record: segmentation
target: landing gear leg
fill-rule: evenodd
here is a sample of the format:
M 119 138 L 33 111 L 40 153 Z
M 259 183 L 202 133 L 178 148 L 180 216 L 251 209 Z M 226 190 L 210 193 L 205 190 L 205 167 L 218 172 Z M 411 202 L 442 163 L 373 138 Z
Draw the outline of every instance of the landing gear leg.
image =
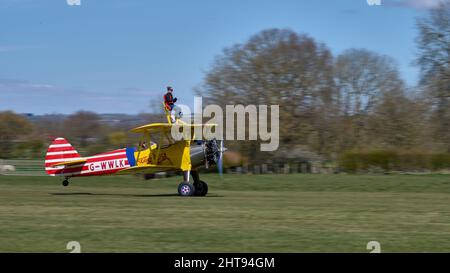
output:
M 69 180 L 68 179 L 70 178 L 66 177 L 65 178 L 65 179 L 62 183 L 63 186 L 66 187 L 69 185 Z
M 193 178 L 194 182 L 195 193 L 193 194 L 196 196 L 206 196 L 206 195 L 208 192 L 208 186 L 206 182 L 200 180 L 199 174 L 198 171 L 191 171 L 191 174 Z

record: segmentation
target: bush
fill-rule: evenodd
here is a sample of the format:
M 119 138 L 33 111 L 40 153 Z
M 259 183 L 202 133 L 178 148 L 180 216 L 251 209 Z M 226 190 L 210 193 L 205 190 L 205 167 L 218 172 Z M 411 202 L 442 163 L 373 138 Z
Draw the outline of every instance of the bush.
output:
M 39 139 L 32 139 L 32 140 L 16 143 L 13 145 L 11 145 L 12 149 L 12 158 L 19 158 L 36 159 L 40 159 L 44 157 L 46 149 L 45 145 L 43 141 Z
M 439 170 L 449 168 L 450 164 L 450 154 L 436 154 L 431 156 L 430 165 L 431 163 L 431 168 L 434 170 Z
M 375 150 L 377 151 L 351 152 L 345 152 L 339 159 L 339 165 L 342 170 L 349 172 L 368 171 L 372 170 L 391 171 L 412 171 L 435 170 L 440 170 L 450 168 L 450 154 L 437 154 L 422 152 Z

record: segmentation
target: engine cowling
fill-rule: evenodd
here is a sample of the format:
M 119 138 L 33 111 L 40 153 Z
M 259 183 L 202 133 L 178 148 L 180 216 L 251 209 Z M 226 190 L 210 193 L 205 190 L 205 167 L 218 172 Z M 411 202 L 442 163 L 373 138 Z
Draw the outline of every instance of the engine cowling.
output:
M 191 164 L 193 168 L 204 166 L 207 168 L 214 165 L 218 164 L 222 152 L 217 140 L 213 139 L 214 140 L 198 141 L 193 141 L 191 145 L 190 151 L 191 157 Z

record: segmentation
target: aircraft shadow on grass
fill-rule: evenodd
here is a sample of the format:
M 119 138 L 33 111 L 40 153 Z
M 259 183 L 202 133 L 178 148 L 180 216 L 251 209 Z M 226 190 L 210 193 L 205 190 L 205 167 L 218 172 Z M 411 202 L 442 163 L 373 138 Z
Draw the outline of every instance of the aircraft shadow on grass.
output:
M 83 196 L 111 196 L 130 197 L 180 197 L 179 194 L 136 194 L 106 193 L 99 193 L 79 192 L 73 192 L 71 193 L 49 193 L 50 195 L 59 196 L 78 196 L 76 195 Z M 211 198 L 218 197 L 223 197 L 225 196 L 211 194 L 206 197 L 208 198 L 213 197 Z

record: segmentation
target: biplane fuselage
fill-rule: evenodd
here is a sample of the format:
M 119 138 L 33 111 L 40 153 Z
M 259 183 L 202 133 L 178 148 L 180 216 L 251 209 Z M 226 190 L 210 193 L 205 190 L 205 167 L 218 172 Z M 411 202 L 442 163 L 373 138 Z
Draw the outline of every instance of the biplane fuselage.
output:
M 63 138 L 58 138 L 53 141 L 49 147 L 45 160 L 45 169 L 47 173 L 52 176 L 63 176 L 67 177 L 88 176 L 95 176 L 117 174 L 144 173 L 151 173 L 171 169 L 175 170 L 188 171 L 192 169 L 191 150 L 191 140 L 171 141 L 167 131 L 171 127 L 164 124 L 154 124 L 144 127 L 140 127 L 133 130 L 144 133 L 138 148 L 127 148 L 119 149 L 87 157 L 81 157 L 68 141 Z M 161 140 L 159 144 L 154 143 L 148 147 L 142 145 L 142 143 L 150 143 L 150 132 L 153 130 L 162 130 L 163 135 L 167 140 L 165 146 Z M 196 165 L 203 163 L 201 159 L 195 161 Z M 194 152 L 200 147 L 193 147 Z
M 117 173 L 118 171 L 126 169 L 135 165 L 134 152 L 135 148 L 120 149 L 82 158 L 64 138 L 58 138 L 50 145 L 45 160 L 45 169 L 48 175 L 53 176 L 75 177 L 80 176 L 88 176 L 109 175 Z M 72 165 L 61 165 L 68 161 L 72 161 Z

